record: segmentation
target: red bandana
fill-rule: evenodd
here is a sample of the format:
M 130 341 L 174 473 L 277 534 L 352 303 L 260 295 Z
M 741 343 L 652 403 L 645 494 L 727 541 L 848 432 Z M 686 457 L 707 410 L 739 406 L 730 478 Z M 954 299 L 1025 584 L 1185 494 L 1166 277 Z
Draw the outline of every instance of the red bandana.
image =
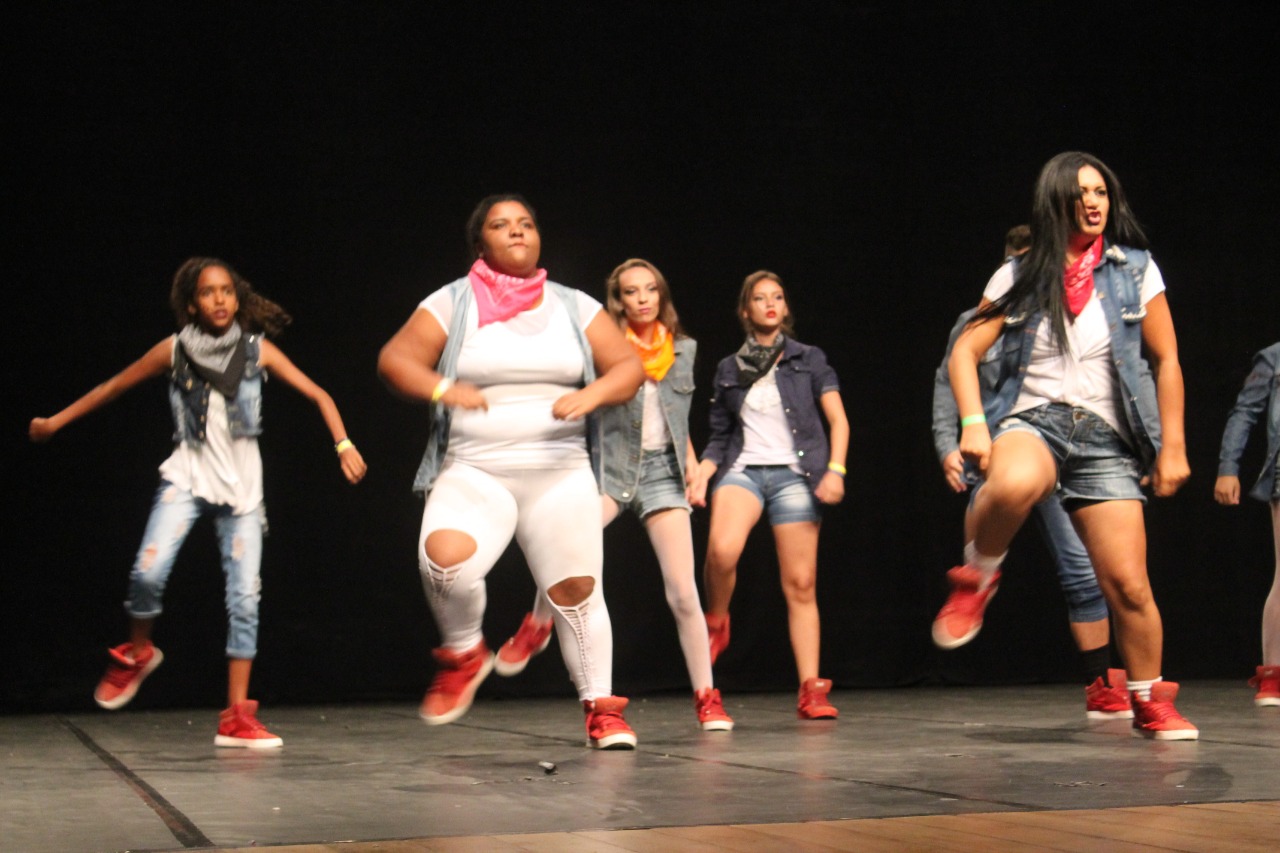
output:
M 1103 243 L 1103 239 L 1100 235 L 1077 259 L 1074 263 L 1066 265 L 1064 272 L 1064 282 L 1067 307 L 1073 316 L 1078 316 L 1088 302 L 1094 288 L 1094 268 L 1101 256 Z
M 533 307 L 542 296 L 547 274 L 544 269 L 538 269 L 529 279 L 499 273 L 490 268 L 481 257 L 475 261 L 468 274 L 478 308 L 479 327 L 494 322 L 501 322 Z

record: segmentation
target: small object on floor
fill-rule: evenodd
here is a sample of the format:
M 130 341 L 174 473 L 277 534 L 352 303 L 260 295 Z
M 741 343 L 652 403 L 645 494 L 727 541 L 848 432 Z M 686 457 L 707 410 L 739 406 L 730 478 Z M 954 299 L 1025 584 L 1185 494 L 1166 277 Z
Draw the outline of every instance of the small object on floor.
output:
M 828 693 L 832 688 L 832 684 L 829 680 L 821 678 L 808 678 L 802 685 L 798 693 L 797 714 L 800 719 L 809 720 L 836 719 L 838 715 L 838 709 L 828 701 Z
M 1106 681 L 1100 677 L 1085 688 L 1086 696 L 1086 714 L 1089 719 L 1132 719 L 1134 715 L 1127 686 L 1127 679 L 1125 671 L 1120 669 L 1108 669 Z
M 283 742 L 281 738 L 269 732 L 257 718 L 258 702 L 254 700 L 247 700 L 237 703 L 221 712 L 218 733 L 215 738 L 215 745 L 219 747 L 237 747 L 253 749 L 269 749 L 282 747 Z
M 1255 705 L 1261 707 L 1280 706 L 1280 666 L 1258 666 L 1255 676 L 1248 681 L 1249 685 L 1258 689 L 1254 699 Z
M 547 775 L 554 775 L 557 771 L 557 766 L 554 762 L 546 761 L 538 761 L 538 766 L 543 769 L 544 773 Z

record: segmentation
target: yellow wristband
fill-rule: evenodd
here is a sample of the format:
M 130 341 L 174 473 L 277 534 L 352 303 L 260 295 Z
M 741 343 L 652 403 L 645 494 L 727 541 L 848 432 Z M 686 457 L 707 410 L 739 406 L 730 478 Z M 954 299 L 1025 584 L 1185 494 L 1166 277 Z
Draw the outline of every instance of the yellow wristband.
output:
M 442 397 L 453 385 L 453 380 L 443 376 L 432 391 L 431 398 L 431 403 L 438 403 Z
M 346 450 L 354 447 L 353 443 L 349 438 L 345 438 L 336 443 L 334 447 L 337 454 L 340 455 Z
M 829 462 L 827 466 L 828 470 L 842 477 L 846 476 L 847 470 L 845 466 L 839 463 L 833 462 Z
M 962 428 L 975 424 L 986 423 L 986 419 L 985 414 L 980 413 L 963 417 L 960 422 Z

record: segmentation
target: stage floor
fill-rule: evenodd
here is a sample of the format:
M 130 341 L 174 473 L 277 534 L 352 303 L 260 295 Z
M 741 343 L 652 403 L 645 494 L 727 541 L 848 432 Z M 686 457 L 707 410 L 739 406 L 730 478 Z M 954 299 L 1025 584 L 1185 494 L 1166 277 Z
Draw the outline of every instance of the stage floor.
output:
M 699 732 L 688 696 L 668 695 L 634 698 L 626 716 L 640 738 L 635 752 L 601 752 L 585 748 L 582 715 L 572 698 L 478 702 L 460 722 L 439 728 L 422 725 L 413 703 L 263 708 L 260 718 L 286 742 L 280 751 L 215 749 L 216 709 L 114 712 L 0 717 L 0 848 L 16 851 L 141 851 L 423 839 L 419 845 L 386 844 L 375 849 L 569 849 L 561 845 L 486 845 L 482 837 L 629 829 L 787 824 L 912 816 L 992 814 L 1280 800 L 1280 708 L 1256 709 L 1244 681 L 1185 683 L 1178 708 L 1202 729 L 1199 742 L 1154 742 L 1131 736 L 1128 721 L 1089 722 L 1083 714 L 1083 689 L 1072 685 L 837 691 L 832 695 L 843 716 L 836 722 L 798 722 L 791 694 L 745 694 L 726 697 L 738 727 L 731 733 Z M 1217 810 L 1209 838 L 1225 849 L 1246 849 L 1248 838 L 1232 845 L 1230 810 Z M 590 849 L 686 849 L 675 832 L 652 846 L 619 847 L 604 843 Z M 1094 839 L 1110 838 L 1105 821 L 1094 823 Z M 473 836 L 449 848 L 444 837 Z M 779 833 L 777 849 L 796 849 Z

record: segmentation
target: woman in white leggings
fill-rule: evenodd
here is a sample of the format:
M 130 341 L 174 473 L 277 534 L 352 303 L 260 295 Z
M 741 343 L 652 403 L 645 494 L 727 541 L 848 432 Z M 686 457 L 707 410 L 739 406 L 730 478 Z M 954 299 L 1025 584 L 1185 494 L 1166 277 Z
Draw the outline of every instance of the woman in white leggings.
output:
M 622 716 L 628 700 L 611 695 L 612 636 L 601 584 L 602 545 L 600 527 L 595 409 L 631 399 L 644 379 L 640 362 L 597 300 L 548 280 L 538 265 L 541 245 L 534 212 L 520 196 L 506 195 L 482 199 L 468 222 L 467 235 L 477 257 L 468 275 L 429 295 L 380 353 L 379 373 L 396 393 L 433 404 L 429 442 L 414 487 L 427 496 L 417 554 L 426 595 L 441 634 L 442 646 L 433 652 L 438 670 L 419 712 L 432 726 L 452 722 L 468 711 L 478 687 L 494 665 L 482 633 L 487 575 L 514 534 L 553 610 L 565 662 L 584 708 L 589 745 L 598 748 L 634 748 L 637 738 Z

